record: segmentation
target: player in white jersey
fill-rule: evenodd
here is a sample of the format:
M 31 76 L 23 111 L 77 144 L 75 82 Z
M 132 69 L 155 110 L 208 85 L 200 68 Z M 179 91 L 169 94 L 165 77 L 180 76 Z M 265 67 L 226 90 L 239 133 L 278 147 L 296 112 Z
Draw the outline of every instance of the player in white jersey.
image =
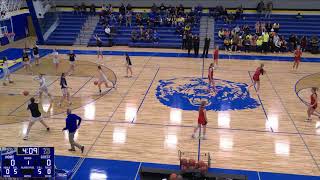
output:
M 48 91 L 48 87 L 46 83 L 46 78 L 45 80 L 44 74 L 39 74 L 39 76 L 34 78 L 34 80 L 38 81 L 40 85 L 38 92 L 40 100 L 42 98 L 42 94 L 45 93 L 51 100 L 51 101 L 53 100 L 52 96 Z
M 5 57 L 4 56 L 2 65 L 3 67 L 3 75 L 4 73 L 3 78 L 3 84 L 4 86 L 8 85 L 6 83 L 7 80 L 9 83 L 13 83 L 13 80 L 12 82 L 10 75 L 11 77 L 10 73 L 9 66 L 7 59 L 7 57 Z
M 98 66 L 98 83 L 99 91 L 100 95 L 102 91 L 101 90 L 101 85 L 104 84 L 106 88 L 111 88 L 113 87 L 108 85 L 108 81 L 109 81 L 106 75 L 102 70 L 101 66 Z
M 52 54 L 53 62 L 53 63 L 55 66 L 56 75 L 58 73 L 59 63 L 60 63 L 59 58 L 59 54 L 57 50 L 58 49 L 54 49 Z

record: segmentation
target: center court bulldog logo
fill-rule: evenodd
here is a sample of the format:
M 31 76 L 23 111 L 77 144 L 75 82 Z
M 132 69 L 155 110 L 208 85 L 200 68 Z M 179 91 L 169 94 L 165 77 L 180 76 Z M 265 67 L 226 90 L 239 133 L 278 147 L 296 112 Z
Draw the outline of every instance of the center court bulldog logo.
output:
M 247 84 L 218 79 L 215 79 L 215 83 L 217 92 L 216 93 L 208 88 L 208 80 L 200 78 L 182 77 L 184 78 L 176 78 L 165 80 L 160 80 L 158 86 L 156 90 L 156 95 L 160 102 L 165 105 L 174 108 L 178 108 L 184 110 L 198 110 L 201 101 L 206 101 L 207 105 L 206 109 L 209 110 L 218 111 L 235 110 L 252 109 L 256 108 L 260 105 L 255 99 L 251 98 L 249 93 L 247 90 Z

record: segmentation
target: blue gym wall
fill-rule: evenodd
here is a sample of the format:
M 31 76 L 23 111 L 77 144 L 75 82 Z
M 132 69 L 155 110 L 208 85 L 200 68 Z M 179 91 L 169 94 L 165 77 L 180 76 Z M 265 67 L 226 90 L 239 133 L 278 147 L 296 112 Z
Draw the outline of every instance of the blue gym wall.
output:
M 25 14 L 20 14 L 12 17 L 13 24 L 13 28 L 15 35 L 15 41 L 25 38 L 28 35 L 25 33 L 29 31 L 25 29 L 28 29 L 27 15 L 28 17 L 29 13 L 23 13 Z M 11 25 L 10 18 L 9 20 L 3 21 L 1 22 L 1 26 L 7 26 L 8 30 L 8 32 L 11 32 Z M 5 45 L 9 43 L 8 39 L 6 37 L 2 37 L 4 38 L 1 38 L 1 45 Z

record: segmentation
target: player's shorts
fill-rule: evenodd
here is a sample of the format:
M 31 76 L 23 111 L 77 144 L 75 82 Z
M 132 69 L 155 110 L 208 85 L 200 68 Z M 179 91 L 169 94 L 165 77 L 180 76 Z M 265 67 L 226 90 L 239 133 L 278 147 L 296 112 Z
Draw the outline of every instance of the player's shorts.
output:
M 75 61 L 69 61 L 70 65 L 74 65 L 75 63 Z
M 31 61 L 23 61 L 23 65 L 31 65 L 30 62 Z
M 103 51 L 102 50 L 102 47 L 99 47 L 98 45 L 97 50 L 99 52 Z
M 61 91 L 63 95 L 67 95 L 68 93 L 68 89 L 66 88 L 62 88 Z
M 30 121 L 31 119 L 31 122 L 34 122 L 42 120 L 42 116 L 38 116 L 40 117 L 31 117 Z
M 40 58 L 39 54 L 33 56 L 36 58 Z
M 53 63 L 55 64 L 59 64 L 60 63 L 59 59 L 53 58 Z
M 39 90 L 39 94 L 40 92 L 43 93 L 48 94 L 48 88 L 46 87 L 40 87 Z

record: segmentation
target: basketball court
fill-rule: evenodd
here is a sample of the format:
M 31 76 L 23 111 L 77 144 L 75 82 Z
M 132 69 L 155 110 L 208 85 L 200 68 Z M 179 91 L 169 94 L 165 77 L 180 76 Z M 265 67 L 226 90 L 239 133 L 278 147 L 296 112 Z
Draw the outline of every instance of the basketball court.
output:
M 115 50 L 108 48 L 102 64 L 109 77 L 113 77 L 116 84 L 116 89 L 110 89 L 99 96 L 98 89 L 93 83 L 97 78 L 96 67 L 97 59 L 94 51 L 82 50 L 81 48 L 71 47 L 78 51 L 75 73 L 67 78 L 71 91 L 73 112 L 84 118 L 75 138 L 85 146 L 85 154 L 68 152 L 69 144 L 67 134 L 61 131 L 65 124 L 65 115 L 66 104 L 60 107 L 56 103 L 61 98 L 58 76 L 68 68 L 67 56 L 61 52 L 59 56 L 62 62 L 62 68 L 55 74 L 51 57 L 47 54 L 48 48 L 60 48 L 62 47 L 40 47 L 41 66 L 33 66 L 34 72 L 45 73 L 49 86 L 49 90 L 53 95 L 55 100 L 52 106 L 45 98 L 41 103 L 45 120 L 51 128 L 51 132 L 46 132 L 40 124 L 36 124 L 31 131 L 29 141 L 23 141 L 29 118 L 29 113 L 26 109 L 26 104 L 29 98 L 35 95 L 38 85 L 33 79 L 32 75 L 28 74 L 22 68 L 13 73 L 12 77 L 14 84 L 0 87 L 1 97 L 0 127 L 1 131 L 0 146 L 54 146 L 57 155 L 81 157 L 76 164 L 81 167 L 81 160 L 88 158 L 93 158 L 167 164 L 179 164 L 177 151 L 208 152 L 212 155 L 212 167 L 217 168 L 248 170 L 262 172 L 272 172 L 309 175 L 319 176 L 319 145 L 318 137 L 320 132 L 318 119 L 314 118 L 312 122 L 303 122 L 306 118 L 306 106 L 300 99 L 308 101 L 309 91 L 304 88 L 319 85 L 317 76 L 302 83 L 298 98 L 295 88 L 296 83 L 302 78 L 317 75 L 319 68 L 318 63 L 304 62 L 297 72 L 291 70 L 291 62 L 249 60 L 241 59 L 221 59 L 219 66 L 215 71 L 214 76 L 221 88 L 236 89 L 241 85 L 245 86 L 251 83 L 251 77 L 255 69 L 260 63 L 264 63 L 267 72 L 261 79 L 261 88 L 259 96 L 254 89 L 237 91 L 227 91 L 222 94 L 237 98 L 247 95 L 248 97 L 236 102 L 231 97 L 220 106 L 213 106 L 214 110 L 207 110 L 208 121 L 207 140 L 192 139 L 191 135 L 196 124 L 198 114 L 194 103 L 204 98 L 201 93 L 197 93 L 200 85 L 183 86 L 186 82 L 190 84 L 197 78 L 206 81 L 207 68 L 212 61 L 211 57 L 204 60 L 204 66 L 202 59 L 183 57 L 184 52 L 179 50 L 175 53 L 166 50 L 150 49 L 125 49 L 131 56 L 134 74 L 132 78 L 125 77 L 126 73 L 124 56 L 120 55 L 119 46 Z M 177 102 L 170 102 L 168 87 L 184 94 L 175 99 Z M 188 107 L 180 106 L 184 100 L 183 96 L 188 97 L 191 103 Z M 30 95 L 24 96 L 20 93 L 25 90 L 29 91 Z M 153 52 L 154 56 L 143 56 L 149 52 Z M 3 51 L 9 53 L 12 49 Z M 234 102 L 237 108 L 232 108 Z M 192 93 L 192 99 L 188 96 Z

